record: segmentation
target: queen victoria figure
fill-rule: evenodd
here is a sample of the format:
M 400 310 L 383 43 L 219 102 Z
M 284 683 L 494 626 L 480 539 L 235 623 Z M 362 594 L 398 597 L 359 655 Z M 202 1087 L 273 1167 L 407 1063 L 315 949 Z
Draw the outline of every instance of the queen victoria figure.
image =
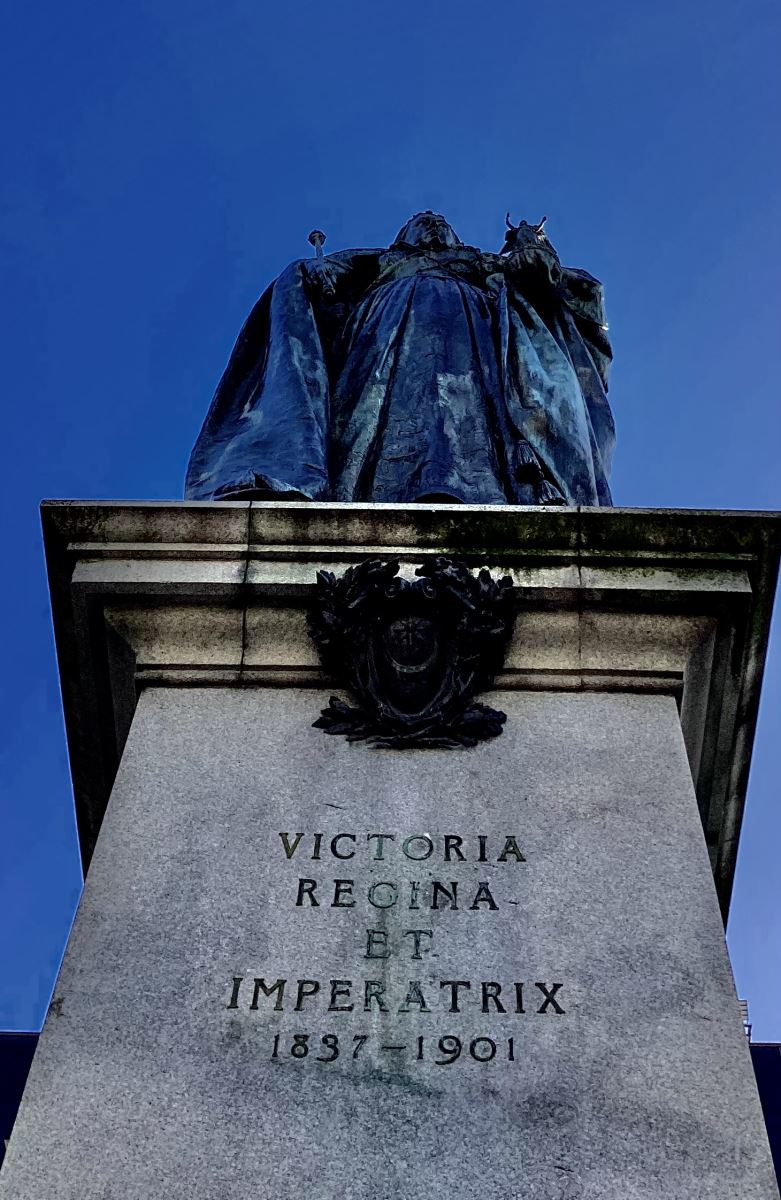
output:
M 497 254 L 464 245 L 443 217 L 428 211 L 412 217 L 388 249 L 347 250 L 292 263 L 261 297 L 242 330 L 192 454 L 185 494 L 194 499 L 295 499 L 410 503 L 423 501 L 539 505 L 610 505 L 608 478 L 615 432 L 606 394 L 610 357 L 600 283 L 586 272 L 563 267 L 540 225 L 509 223 L 503 248 Z

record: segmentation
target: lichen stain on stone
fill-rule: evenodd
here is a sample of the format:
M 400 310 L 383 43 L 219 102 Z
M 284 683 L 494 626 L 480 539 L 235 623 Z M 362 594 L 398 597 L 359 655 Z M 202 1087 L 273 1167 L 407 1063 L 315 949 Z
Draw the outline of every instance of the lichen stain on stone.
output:
M 404 1068 L 397 1068 L 392 1071 L 375 1066 L 372 1070 L 361 1074 L 349 1075 L 345 1072 L 342 1076 L 343 1081 L 358 1086 L 378 1087 L 385 1090 L 389 1087 L 402 1087 L 409 1095 L 410 1100 L 419 1099 L 430 1101 L 435 1099 L 439 1094 L 438 1089 L 423 1082 L 416 1078 Z
M 242 1040 L 243 1032 L 242 1027 L 240 1022 L 233 1017 L 229 1022 L 224 1034 L 224 1041 L 228 1043 L 237 1043 Z

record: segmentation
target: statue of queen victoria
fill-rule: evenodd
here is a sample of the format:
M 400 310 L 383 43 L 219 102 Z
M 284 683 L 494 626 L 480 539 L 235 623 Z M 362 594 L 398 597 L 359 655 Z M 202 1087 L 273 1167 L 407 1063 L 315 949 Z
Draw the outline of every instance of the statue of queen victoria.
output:
M 464 245 L 443 217 L 427 211 L 411 218 L 388 249 L 351 250 L 322 256 L 323 234 L 312 233 L 318 257 L 292 263 L 264 293 L 244 325 L 194 448 L 187 473 L 186 496 L 193 499 L 284 499 L 546 505 L 610 505 L 608 478 L 614 441 L 614 424 L 606 396 L 611 350 L 606 330 L 601 283 L 584 271 L 563 267 L 541 224 L 510 224 L 499 254 Z

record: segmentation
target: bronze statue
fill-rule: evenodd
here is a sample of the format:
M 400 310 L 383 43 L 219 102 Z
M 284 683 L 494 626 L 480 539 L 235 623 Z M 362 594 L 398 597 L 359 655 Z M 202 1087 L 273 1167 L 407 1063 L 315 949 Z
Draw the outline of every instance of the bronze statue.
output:
M 585 271 L 562 267 L 541 223 L 512 225 L 508 213 L 506 241 L 498 254 L 463 245 L 444 217 L 428 211 L 412 217 L 388 249 L 352 250 L 323 255 L 323 233 L 309 235 L 317 256 L 291 264 L 263 294 L 243 328 L 191 456 L 185 496 L 197 499 L 292 499 L 394 502 L 438 501 L 501 504 L 611 504 L 608 479 L 615 429 L 606 394 L 611 354 L 600 283 Z

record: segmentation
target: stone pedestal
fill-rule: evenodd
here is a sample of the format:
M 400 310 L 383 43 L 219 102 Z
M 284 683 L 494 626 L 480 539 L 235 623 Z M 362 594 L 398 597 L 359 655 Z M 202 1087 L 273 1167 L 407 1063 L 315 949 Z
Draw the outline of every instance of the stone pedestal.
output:
M 652 1198 L 770 1200 L 778 1195 L 722 934 L 737 847 L 778 555 L 779 522 L 770 515 L 252 503 L 187 505 L 46 505 L 44 523 L 79 826 L 90 873 L 0 1183 L 2 1200 L 315 1198 L 549 1200 Z M 369 557 L 401 558 L 404 570 L 440 553 L 512 574 L 519 606 L 514 639 L 491 703 L 508 713 L 504 735 L 470 750 L 389 751 L 330 737 L 311 726 L 332 690 L 306 632 L 306 607 L 318 568 L 337 571 Z

